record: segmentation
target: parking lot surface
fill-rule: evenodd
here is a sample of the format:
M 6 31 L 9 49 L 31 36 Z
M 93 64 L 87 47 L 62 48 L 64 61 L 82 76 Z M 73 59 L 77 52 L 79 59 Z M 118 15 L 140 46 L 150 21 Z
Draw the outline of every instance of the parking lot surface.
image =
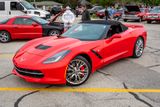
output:
M 138 59 L 128 58 L 118 61 L 107 66 L 99 70 L 90 76 L 89 80 L 84 84 L 78 87 L 70 87 L 63 85 L 53 85 L 29 83 L 20 78 L 16 76 L 11 74 L 13 66 L 12 62 L 12 58 L 15 52 L 22 46 L 27 42 L 27 40 L 19 41 L 15 41 L 8 43 L 4 44 L 0 43 L 0 107 L 67 107 L 98 107 L 156 107 L 160 107 L 160 93 L 153 93 L 152 91 L 160 88 L 160 28 L 160 24 L 147 24 L 143 21 L 142 23 L 148 31 L 148 36 L 147 45 L 144 53 L 142 57 Z M 123 92 L 122 93 L 123 89 L 139 89 L 144 90 L 148 89 L 152 92 Z M 114 92 L 114 89 L 118 90 Z M 129 23 L 134 23 L 133 21 Z M 80 90 L 83 89 L 83 91 Z

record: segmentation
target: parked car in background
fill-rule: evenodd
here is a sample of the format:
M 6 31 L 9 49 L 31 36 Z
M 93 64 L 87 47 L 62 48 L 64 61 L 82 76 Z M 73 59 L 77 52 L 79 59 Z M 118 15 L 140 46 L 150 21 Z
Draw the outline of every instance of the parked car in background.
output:
M 154 21 L 160 21 L 160 8 L 154 8 L 154 9 L 145 15 L 145 19 L 147 22 L 148 23 L 152 23 Z
M 103 7 L 101 6 L 94 6 L 93 8 L 89 9 L 88 9 L 91 15 L 93 14 L 97 14 L 95 13 L 103 9 Z
M 52 23 L 51 23 L 41 18 L 34 16 L 15 16 L 17 17 L 10 18 L 6 20 L 0 22 L 0 42 L 5 43 L 15 39 L 30 39 L 37 38 L 41 37 L 48 36 L 60 35 L 63 31 L 64 27 L 62 26 L 54 25 L 53 21 Z
M 140 21 L 144 20 L 144 17 L 147 12 L 147 9 L 143 8 L 145 9 L 141 9 L 136 5 L 126 5 L 125 7 L 125 11 L 123 17 L 122 17 L 125 22 L 129 20 L 132 20 L 142 22 Z
M 96 13 L 97 17 L 102 18 L 106 17 L 105 16 L 105 9 L 103 9 L 97 12 Z
M 52 7 L 50 14 L 51 12 L 51 15 L 55 15 L 61 12 L 62 10 L 60 6 L 56 6 Z
M 37 9 L 28 2 L 24 0 L 0 0 L 0 20 L 9 18 L 16 16 L 27 15 L 40 17 L 46 19 L 50 19 L 50 13 L 46 11 L 38 9 Z
M 119 21 L 117 20 L 121 19 L 124 12 L 124 9 L 118 9 L 113 15 L 113 19 Z

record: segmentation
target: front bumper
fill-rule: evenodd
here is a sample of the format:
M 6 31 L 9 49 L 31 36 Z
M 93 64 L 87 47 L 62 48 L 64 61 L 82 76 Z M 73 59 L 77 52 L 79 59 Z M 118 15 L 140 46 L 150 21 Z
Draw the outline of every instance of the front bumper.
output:
M 17 75 L 17 76 L 22 78 L 29 82 L 33 82 L 45 84 L 65 84 L 66 82 L 66 75 L 67 65 L 64 65 L 66 64 L 60 66 L 60 65 L 53 64 L 43 65 L 39 65 L 40 67 L 39 69 L 36 64 L 35 67 L 33 65 L 29 67 L 29 65 L 27 65 L 27 68 L 24 64 L 23 66 L 17 64 L 17 66 L 16 64 L 12 72 L 13 74 Z M 31 73 L 32 74 L 34 74 L 34 72 L 30 72 L 31 71 L 40 71 L 39 75 L 40 74 L 42 75 L 38 76 L 34 75 L 28 75 Z M 17 67 L 21 69 L 23 70 L 21 71 L 20 73 L 17 69 Z M 29 74 L 25 74 L 28 73 L 29 71 L 30 73 Z M 26 69 L 24 70 L 22 69 Z
M 139 20 L 141 18 L 135 15 L 125 15 L 121 17 L 124 19 L 129 20 Z
M 145 18 L 146 21 L 160 21 L 160 18 Z

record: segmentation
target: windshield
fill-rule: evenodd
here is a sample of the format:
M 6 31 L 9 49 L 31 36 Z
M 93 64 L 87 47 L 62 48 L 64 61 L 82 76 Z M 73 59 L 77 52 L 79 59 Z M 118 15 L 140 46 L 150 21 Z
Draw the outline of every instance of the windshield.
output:
M 1 21 L 0 20 L 0 24 L 6 24 L 9 20 L 9 18 L 5 19 Z
M 150 11 L 150 13 L 160 13 L 160 9 L 153 9 L 155 10 Z
M 93 40 L 97 40 L 101 39 L 109 28 L 109 25 L 95 24 L 77 24 L 73 26 L 72 26 L 68 31 L 61 35 L 64 37 L 68 37 L 77 39 L 82 40 L 90 41 Z
M 38 17 L 34 16 L 33 18 L 32 16 L 32 19 L 42 25 L 49 24 L 49 22 L 48 21 Z
M 24 1 L 19 2 L 25 7 L 25 8 L 30 10 L 35 9 L 34 6 L 29 3 L 30 2 Z

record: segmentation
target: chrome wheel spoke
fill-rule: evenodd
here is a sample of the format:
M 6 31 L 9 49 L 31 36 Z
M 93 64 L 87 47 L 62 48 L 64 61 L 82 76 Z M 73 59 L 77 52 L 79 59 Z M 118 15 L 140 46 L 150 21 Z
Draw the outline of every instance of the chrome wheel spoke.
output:
M 87 78 L 89 74 L 89 70 L 88 66 L 84 61 L 79 59 L 74 59 L 76 60 L 72 60 L 69 65 L 68 67 L 66 79 L 68 83 L 76 85 L 77 84 L 79 84 L 85 81 Z M 84 67 L 83 68 L 83 69 L 80 68 Z
M 6 33 L 2 32 L 0 34 L 0 40 L 4 42 L 8 41 L 8 35 Z
M 144 46 L 143 41 L 142 39 L 139 39 L 136 44 L 136 50 L 135 51 L 137 56 L 141 56 L 142 55 Z

